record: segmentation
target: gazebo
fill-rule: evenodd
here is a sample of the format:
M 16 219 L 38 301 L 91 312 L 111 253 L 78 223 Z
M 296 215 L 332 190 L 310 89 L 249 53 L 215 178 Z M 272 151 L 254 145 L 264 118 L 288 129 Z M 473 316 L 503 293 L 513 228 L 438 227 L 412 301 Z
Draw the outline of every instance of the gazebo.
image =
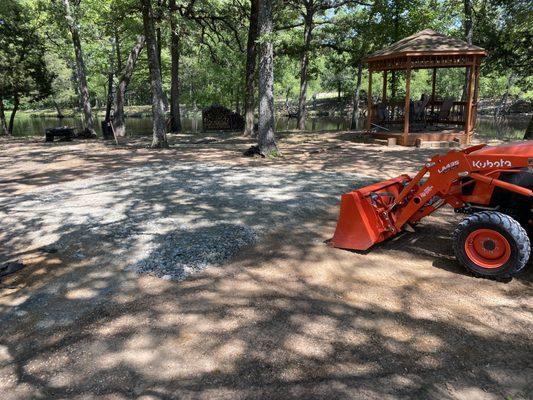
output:
M 386 48 L 369 55 L 364 61 L 368 64 L 369 71 L 367 127 L 374 138 L 381 139 L 395 138 L 400 145 L 415 145 L 418 141 L 448 141 L 457 140 L 463 143 L 469 143 L 475 126 L 480 61 L 486 54 L 485 50 L 458 39 L 442 35 L 429 28 L 399 41 Z M 435 91 L 438 68 L 465 68 L 468 76 L 465 102 L 460 99 L 437 99 Z M 432 69 L 432 81 L 431 94 L 424 96 L 418 101 L 411 99 L 411 71 L 419 69 Z M 389 71 L 405 71 L 405 100 L 387 99 L 387 75 Z M 373 105 L 372 92 L 372 75 L 379 72 L 383 73 L 383 83 L 381 101 Z

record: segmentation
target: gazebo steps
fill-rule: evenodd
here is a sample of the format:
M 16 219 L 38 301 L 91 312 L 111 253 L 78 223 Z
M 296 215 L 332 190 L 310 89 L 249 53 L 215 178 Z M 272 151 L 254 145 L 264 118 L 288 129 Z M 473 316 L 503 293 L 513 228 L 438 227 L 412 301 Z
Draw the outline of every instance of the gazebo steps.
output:
M 449 148 L 460 147 L 460 142 L 458 141 L 429 141 L 417 140 L 416 145 L 416 147 L 421 148 Z
M 371 135 L 374 140 L 382 140 L 385 142 L 379 143 L 386 145 L 389 138 L 395 138 L 398 145 L 417 146 L 417 142 L 423 143 L 427 142 L 431 143 L 436 142 L 442 143 L 456 142 L 460 145 L 466 144 L 466 140 L 467 138 L 463 131 L 459 131 L 455 132 L 430 132 L 408 133 L 406 143 L 403 142 L 403 135 L 399 132 L 373 132 Z M 448 147 L 454 146 L 454 144 L 450 145 Z M 419 147 L 423 147 L 426 145 L 422 145 Z M 436 143 L 434 146 L 437 147 Z
M 374 138 L 373 141 L 374 144 L 377 144 L 386 146 L 390 146 L 397 145 L 397 139 L 395 138 L 390 138 L 384 139 Z

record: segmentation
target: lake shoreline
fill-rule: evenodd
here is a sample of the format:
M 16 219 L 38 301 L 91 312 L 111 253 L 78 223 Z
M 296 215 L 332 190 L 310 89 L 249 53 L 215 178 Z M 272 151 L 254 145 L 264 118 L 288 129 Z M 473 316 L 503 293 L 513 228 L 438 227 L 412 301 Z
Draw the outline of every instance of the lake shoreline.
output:
M 309 118 L 326 117 L 324 116 L 350 118 L 352 111 L 352 100 L 345 98 L 341 99 L 335 98 L 325 98 L 315 101 L 309 100 L 307 106 L 307 113 Z M 125 106 L 124 113 L 126 118 L 150 118 L 152 114 L 151 105 L 145 105 Z M 34 118 L 59 118 L 56 108 L 44 108 L 46 109 L 24 110 L 20 110 L 17 114 L 24 115 Z M 494 113 L 495 105 L 493 101 L 487 100 L 480 100 L 477 109 L 477 116 L 492 117 Z M 286 101 L 276 101 L 275 107 L 278 118 L 287 117 L 288 113 L 294 114 L 296 105 L 290 102 L 287 109 Z M 180 106 L 183 117 L 201 117 L 202 108 L 189 108 L 184 104 Z M 516 118 L 530 118 L 533 113 L 533 106 L 527 111 L 511 111 L 504 114 L 505 117 Z M 61 109 L 63 118 L 78 118 L 81 114 L 81 110 L 72 108 Z M 104 106 L 101 108 L 93 108 L 93 114 L 98 118 L 104 118 L 106 110 Z M 366 103 L 361 102 L 361 110 L 365 109 Z M 508 107 L 508 110 L 513 110 L 514 103 Z M 9 110 L 5 111 L 10 114 Z
M 47 109 L 43 110 L 27 110 L 19 112 L 15 120 L 14 137 L 43 136 L 46 129 L 61 126 L 69 126 L 76 130 L 82 130 L 82 123 L 81 112 L 71 109 L 63 111 L 65 118 L 57 118 L 56 110 Z M 522 138 L 531 117 L 531 113 L 510 114 L 499 120 L 495 120 L 492 115 L 479 111 L 475 130 L 483 137 L 490 139 L 517 140 Z M 309 111 L 306 120 L 306 130 L 318 133 L 326 131 L 346 131 L 350 130 L 351 115 L 340 109 L 324 112 L 323 104 Z M 131 136 L 145 136 L 152 134 L 151 106 L 129 106 L 125 108 L 127 133 Z M 198 134 L 203 133 L 201 112 L 197 111 L 182 111 L 182 123 L 183 131 Z M 276 113 L 276 131 L 296 131 L 296 117 L 289 118 L 286 111 Z M 94 110 L 95 126 L 98 135 L 101 135 L 101 123 L 105 115 L 105 110 Z M 365 127 L 365 119 L 361 117 L 358 127 Z

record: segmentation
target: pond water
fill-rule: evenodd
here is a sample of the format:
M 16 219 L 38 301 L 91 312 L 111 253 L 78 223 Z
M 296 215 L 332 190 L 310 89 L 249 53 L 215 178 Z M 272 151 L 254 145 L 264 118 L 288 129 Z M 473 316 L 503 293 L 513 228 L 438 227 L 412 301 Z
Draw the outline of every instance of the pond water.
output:
M 486 116 L 478 117 L 476 132 L 479 137 L 502 139 L 521 139 L 529 121 L 529 115 L 508 116 L 497 124 L 492 117 Z M 81 119 L 67 118 L 62 119 L 43 117 L 33 117 L 27 114 L 19 114 L 15 121 L 14 136 L 33 136 L 44 135 L 45 129 L 60 126 L 70 126 L 78 130 L 82 127 Z M 305 129 L 315 131 L 331 131 L 348 130 L 350 123 L 349 117 L 317 117 L 307 119 Z M 152 131 L 151 118 L 144 117 L 140 118 L 127 118 L 125 124 L 129 135 L 150 135 Z M 187 117 L 182 119 L 182 124 L 185 132 L 202 133 L 202 122 L 200 117 Z M 276 130 L 281 131 L 296 130 L 296 118 L 289 119 L 281 115 L 276 121 Z M 100 122 L 97 118 L 96 122 L 98 134 L 101 134 Z M 361 121 L 360 127 L 364 127 L 364 121 Z

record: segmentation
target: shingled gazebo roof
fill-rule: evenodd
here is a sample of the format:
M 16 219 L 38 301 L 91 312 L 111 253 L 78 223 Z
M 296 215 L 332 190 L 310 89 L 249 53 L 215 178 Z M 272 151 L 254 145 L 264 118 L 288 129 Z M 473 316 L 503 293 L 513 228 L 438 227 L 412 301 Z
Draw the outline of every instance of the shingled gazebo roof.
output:
M 426 29 L 411 36 L 405 38 L 395 43 L 388 47 L 374 53 L 365 58 L 366 63 L 367 62 L 403 57 L 431 56 L 466 55 L 476 55 L 485 56 L 486 52 L 483 48 L 469 44 L 459 39 L 443 35 L 430 29 Z

